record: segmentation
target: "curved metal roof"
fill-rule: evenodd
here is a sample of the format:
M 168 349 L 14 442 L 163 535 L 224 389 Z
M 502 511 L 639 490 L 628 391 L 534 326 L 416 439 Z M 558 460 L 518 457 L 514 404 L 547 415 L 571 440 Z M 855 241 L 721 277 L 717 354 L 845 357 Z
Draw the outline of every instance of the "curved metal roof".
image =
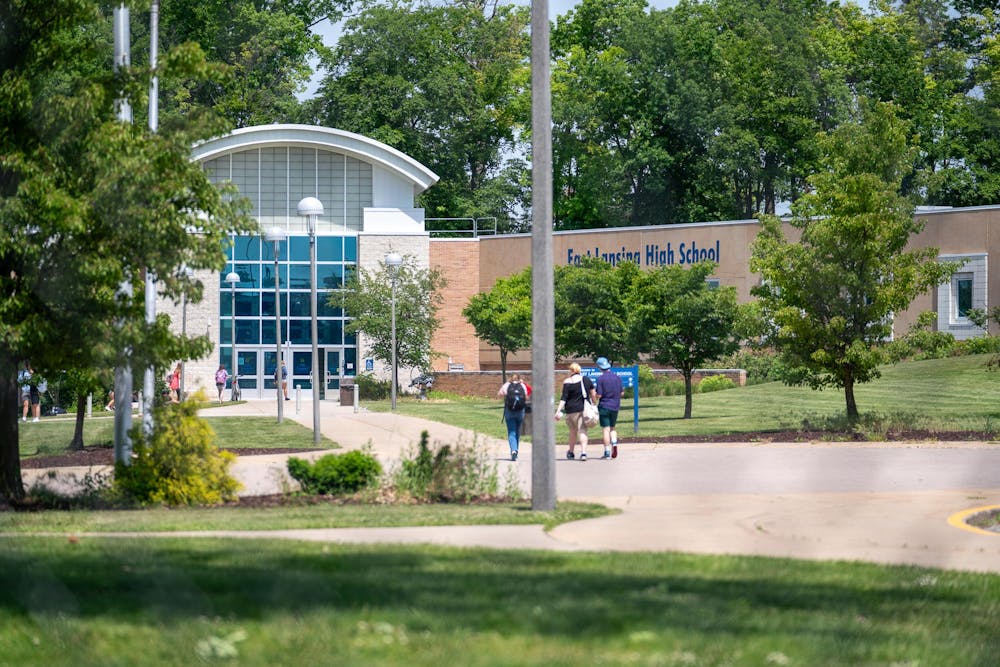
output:
M 324 149 L 348 155 L 380 167 L 409 181 L 414 185 L 417 194 L 439 181 L 439 177 L 424 165 L 390 146 L 358 134 L 327 127 L 295 124 L 272 124 L 238 129 L 224 136 L 211 139 L 195 145 L 192 152 L 195 159 L 201 162 L 226 154 L 255 148 L 281 146 L 298 146 Z

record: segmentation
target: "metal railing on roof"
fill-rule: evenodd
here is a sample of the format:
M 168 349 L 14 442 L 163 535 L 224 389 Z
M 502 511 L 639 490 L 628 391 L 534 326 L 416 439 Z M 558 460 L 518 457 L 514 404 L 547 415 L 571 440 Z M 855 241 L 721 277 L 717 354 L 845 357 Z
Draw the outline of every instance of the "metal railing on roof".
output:
M 458 218 L 425 218 L 425 229 L 431 237 L 440 238 L 475 238 L 485 235 L 492 236 L 498 234 L 496 217 L 468 218 L 460 217 Z

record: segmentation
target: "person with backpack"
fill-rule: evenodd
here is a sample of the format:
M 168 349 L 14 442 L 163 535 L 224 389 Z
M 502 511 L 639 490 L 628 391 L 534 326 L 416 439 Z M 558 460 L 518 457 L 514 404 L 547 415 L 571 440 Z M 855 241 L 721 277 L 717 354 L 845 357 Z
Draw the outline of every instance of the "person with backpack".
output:
M 503 418 L 507 426 L 508 438 L 512 461 L 516 461 L 518 456 L 520 435 L 523 422 L 524 422 L 530 389 L 521 379 L 520 375 L 513 374 L 509 382 L 502 385 L 497 395 L 504 399 L 504 409 Z

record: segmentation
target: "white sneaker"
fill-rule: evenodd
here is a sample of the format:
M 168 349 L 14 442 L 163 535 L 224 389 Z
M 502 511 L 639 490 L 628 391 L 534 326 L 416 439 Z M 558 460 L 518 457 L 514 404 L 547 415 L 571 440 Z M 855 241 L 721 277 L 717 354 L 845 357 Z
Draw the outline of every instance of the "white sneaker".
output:
M 587 460 L 587 456 L 586 453 L 581 453 L 579 457 L 580 462 L 581 461 L 585 461 Z
M 37 417 L 32 419 L 32 422 L 38 422 L 41 420 Z
M 22 422 L 26 422 L 27 421 L 27 417 L 22 416 L 24 417 L 22 417 Z

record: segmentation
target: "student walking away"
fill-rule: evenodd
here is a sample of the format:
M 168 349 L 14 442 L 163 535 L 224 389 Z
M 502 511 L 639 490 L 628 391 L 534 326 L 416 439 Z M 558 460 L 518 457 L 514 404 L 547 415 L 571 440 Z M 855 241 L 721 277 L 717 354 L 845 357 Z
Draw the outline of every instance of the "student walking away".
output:
M 281 379 L 282 391 L 284 396 L 284 400 L 290 400 L 288 393 L 287 382 L 287 375 L 288 375 L 286 363 L 283 359 L 281 366 Z
M 29 362 L 25 362 L 24 368 L 19 371 L 17 380 L 20 390 L 20 394 L 22 405 L 22 421 L 27 421 L 29 412 L 31 393 L 31 379 L 33 375 L 33 371 L 30 366 Z
M 557 421 L 565 415 L 569 433 L 567 459 L 576 459 L 575 450 L 578 441 L 580 445 L 579 460 L 586 461 L 586 446 L 588 441 L 587 428 L 583 413 L 585 400 L 589 397 L 593 397 L 593 382 L 588 378 L 582 376 L 580 365 L 574 362 L 569 365 L 570 376 L 563 381 L 561 397 L 555 416 Z
M 618 438 L 616 428 L 617 419 L 620 408 L 620 402 L 623 395 L 623 386 L 620 378 L 611 371 L 611 365 L 607 358 L 601 357 L 597 359 L 596 364 L 602 372 L 597 380 L 595 390 L 599 415 L 599 422 L 602 429 L 604 451 L 603 458 L 618 458 Z
M 497 395 L 504 399 L 504 407 L 503 418 L 506 423 L 510 450 L 511 460 L 516 461 L 518 456 L 520 435 L 525 417 L 529 392 L 528 386 L 523 383 L 519 374 L 513 374 L 510 381 L 501 386 Z
M 223 401 L 222 395 L 229 376 L 223 364 L 220 364 L 215 374 L 215 382 L 217 389 L 218 401 L 221 405 Z

